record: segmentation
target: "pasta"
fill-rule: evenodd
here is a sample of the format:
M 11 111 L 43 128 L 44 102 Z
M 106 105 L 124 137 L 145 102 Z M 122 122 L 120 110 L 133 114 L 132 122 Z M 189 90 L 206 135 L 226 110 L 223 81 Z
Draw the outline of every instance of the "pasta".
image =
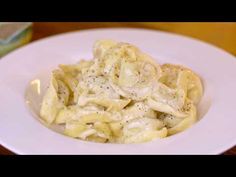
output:
M 161 65 L 155 62 L 153 58 L 143 53 L 136 47 L 130 44 L 111 40 L 100 40 L 94 43 L 93 52 L 93 60 L 88 61 L 82 60 L 75 64 L 67 65 L 63 64 L 59 65 L 59 69 L 52 71 L 51 76 L 50 84 L 44 96 L 41 107 L 40 114 L 41 118 L 49 125 L 62 125 L 64 135 L 84 140 L 105 143 L 141 143 L 170 136 L 185 130 L 193 125 L 197 120 L 197 106 L 203 94 L 203 88 L 201 80 L 198 75 L 189 69 L 179 65 L 167 64 Z

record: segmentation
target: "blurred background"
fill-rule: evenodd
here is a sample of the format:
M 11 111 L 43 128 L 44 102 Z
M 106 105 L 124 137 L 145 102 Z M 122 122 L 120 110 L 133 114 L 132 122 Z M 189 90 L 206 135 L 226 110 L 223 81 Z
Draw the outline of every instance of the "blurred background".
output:
M 221 48 L 229 52 L 234 55 L 236 55 L 236 22 L 232 23 L 226 22 L 219 22 L 215 23 L 201 22 L 132 22 L 134 23 L 126 22 L 105 22 L 107 23 L 99 22 L 39 22 L 35 22 L 33 23 L 27 23 L 27 25 L 19 27 L 19 26 L 3 28 L 0 22 L 0 56 L 5 54 L 29 42 L 33 41 L 53 35 L 66 32 L 80 30 L 95 28 L 120 27 L 127 27 L 144 28 L 165 31 L 184 35 L 196 38 L 212 44 Z M 0 146 L 0 154 L 14 154 L 4 148 Z M 236 154 L 236 147 L 231 149 L 223 154 Z
M 32 40 L 35 40 L 55 34 L 76 30 L 88 29 L 93 28 L 116 27 L 130 27 L 145 28 L 166 31 L 181 34 L 189 36 L 200 39 L 207 42 L 211 43 L 219 47 L 224 49 L 233 54 L 236 55 L 236 22 L 230 23 L 222 22 L 218 23 L 194 22 L 136 22 L 130 23 L 112 22 L 114 23 L 109 22 L 103 23 L 99 22 L 95 23 L 83 23 L 79 22 L 75 23 L 71 23 L 67 22 L 68 23 L 59 22 L 61 23 L 33 23 L 33 36 Z
M 143 28 L 159 30 L 164 31 L 171 32 L 184 35 L 193 37 L 215 45 L 235 55 L 236 55 L 236 22 L 200 22 L 104 22 L 41 22 L 35 22 L 33 23 L 26 23 L 27 25 L 20 27 L 16 25 L 11 25 L 15 27 L 7 27 L 5 30 L 0 24 L 0 56 L 5 54 L 11 51 L 20 46 L 24 45 L 29 42 L 33 41 L 49 36 L 57 34 L 71 31 L 88 29 L 95 28 L 118 27 L 128 27 Z M 5 39 L 4 38 L 4 34 L 5 35 L 12 40 L 6 40 L 1 42 L 1 38 Z M 11 33 L 15 36 L 11 38 Z

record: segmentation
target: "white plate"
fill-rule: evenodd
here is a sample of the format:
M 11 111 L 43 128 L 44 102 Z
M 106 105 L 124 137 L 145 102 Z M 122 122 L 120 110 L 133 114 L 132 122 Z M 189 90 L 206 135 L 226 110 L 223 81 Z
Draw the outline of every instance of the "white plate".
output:
M 235 57 L 222 50 L 205 43 L 189 38 L 173 34 L 163 32 L 139 29 L 119 28 L 117 29 L 100 29 L 69 33 L 55 36 L 34 42 L 13 52 L 1 59 L 0 66 L 0 143 L 14 152 L 18 154 L 218 154 L 230 148 L 236 144 L 236 66 L 236 61 Z M 200 120 L 194 126 L 183 132 L 173 136 L 163 139 L 141 144 L 102 144 L 82 141 L 64 136 L 53 131 L 42 125 L 30 112 L 25 102 L 25 92 L 28 82 L 37 77 L 46 73 L 61 63 L 73 63 L 82 58 L 92 58 L 92 46 L 95 40 L 107 38 L 133 43 L 140 48 L 140 49 L 154 57 L 160 63 L 164 63 L 168 62 L 178 64 L 182 64 L 192 69 L 202 77 L 204 82 L 204 97 L 199 107 Z

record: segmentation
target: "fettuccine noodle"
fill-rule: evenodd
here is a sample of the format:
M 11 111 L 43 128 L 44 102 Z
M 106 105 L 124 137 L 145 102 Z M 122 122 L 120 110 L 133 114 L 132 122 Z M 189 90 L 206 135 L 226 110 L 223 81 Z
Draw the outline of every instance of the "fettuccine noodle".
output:
M 136 47 L 127 43 L 118 42 L 111 40 L 100 40 L 95 43 L 93 50 L 93 60 L 88 61 L 84 60 L 72 65 L 59 65 L 59 69 L 52 71 L 50 83 L 42 102 L 40 113 L 41 118 L 49 125 L 58 124 L 64 126 L 64 134 L 74 138 L 103 143 L 109 142 L 116 143 L 138 143 L 150 141 L 159 138 L 163 138 L 180 132 L 192 126 L 197 120 L 197 111 L 196 107 L 202 96 L 203 92 L 202 83 L 198 75 L 183 66 L 168 64 L 159 65 L 153 58 L 143 53 Z

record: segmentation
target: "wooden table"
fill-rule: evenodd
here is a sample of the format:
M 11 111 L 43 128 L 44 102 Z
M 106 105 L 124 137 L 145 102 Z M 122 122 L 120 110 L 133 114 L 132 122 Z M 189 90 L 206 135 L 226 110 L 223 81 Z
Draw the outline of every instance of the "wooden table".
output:
M 236 23 L 175 23 L 169 23 L 171 22 L 165 23 L 161 23 L 157 22 L 157 23 L 152 22 L 144 23 L 137 22 L 133 23 L 119 23 L 115 22 L 111 23 L 105 22 L 107 23 L 83 23 L 79 22 L 75 23 L 68 22 L 58 23 L 44 23 L 34 23 L 33 30 L 34 28 L 34 32 L 32 40 L 33 41 L 52 35 L 70 31 L 88 29 L 92 28 L 113 27 L 131 27 L 148 28 L 162 30 L 190 36 L 200 39 L 213 44 L 224 49 L 233 54 L 236 55 Z M 15 154 L 0 145 L 0 155 L 13 155 Z M 236 155 L 236 145 L 235 147 L 222 154 L 229 155 Z

